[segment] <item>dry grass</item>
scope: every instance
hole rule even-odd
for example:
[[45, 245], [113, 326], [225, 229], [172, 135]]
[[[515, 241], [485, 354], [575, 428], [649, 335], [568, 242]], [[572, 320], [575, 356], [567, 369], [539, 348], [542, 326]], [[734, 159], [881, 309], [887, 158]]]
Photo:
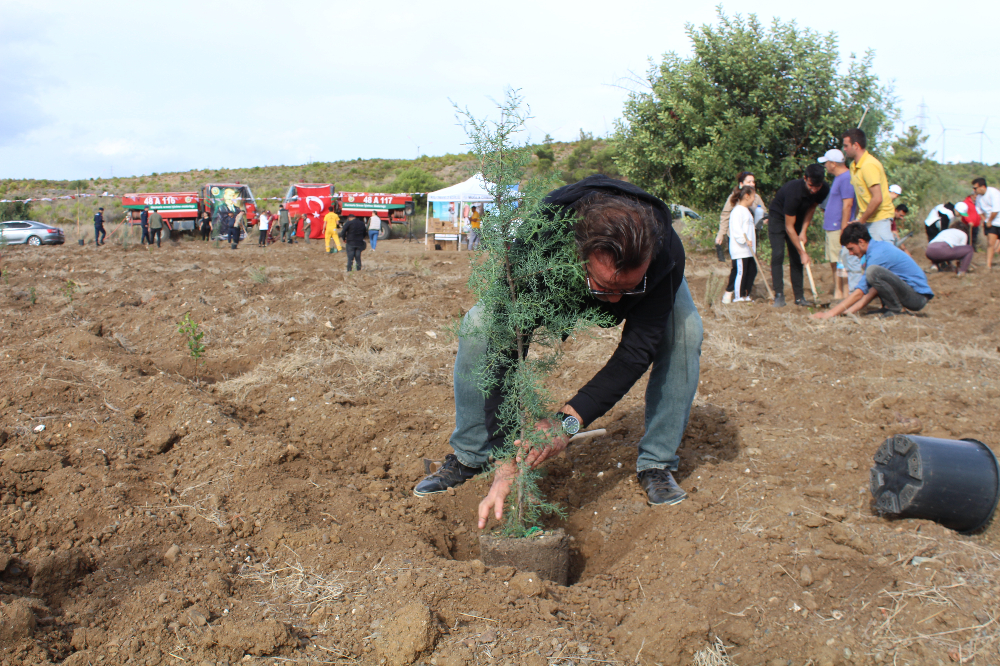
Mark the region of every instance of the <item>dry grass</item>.
[[240, 578], [262, 585], [264, 589], [264, 595], [272, 602], [278, 600], [285, 604], [292, 615], [308, 617], [325, 603], [339, 599], [346, 592], [345, 582], [341, 579], [340, 574], [325, 575], [306, 568], [299, 562], [292, 563], [286, 562], [275, 568], [269, 560], [255, 565], [243, 567], [239, 574]]
[[403, 381], [410, 381], [420, 374], [423, 368], [422, 357], [427, 351], [396, 342], [389, 342], [373, 335], [357, 346], [350, 346], [324, 341], [316, 336], [291, 353], [264, 361], [248, 372], [216, 385], [216, 389], [224, 394], [231, 395], [242, 401], [255, 389], [269, 384], [295, 379], [311, 378], [338, 393], [348, 395], [352, 392], [387, 384], [396, 385]]
[[703, 649], [695, 653], [692, 664], [695, 666], [736, 666], [727, 653], [726, 646], [720, 638], [716, 637], [714, 643]]
[[880, 354], [888, 354], [890, 359], [944, 367], [967, 368], [970, 364], [1000, 366], [1000, 354], [996, 350], [996, 340], [984, 340], [979, 344], [966, 344], [959, 346], [924, 339], [914, 342], [888, 342]]

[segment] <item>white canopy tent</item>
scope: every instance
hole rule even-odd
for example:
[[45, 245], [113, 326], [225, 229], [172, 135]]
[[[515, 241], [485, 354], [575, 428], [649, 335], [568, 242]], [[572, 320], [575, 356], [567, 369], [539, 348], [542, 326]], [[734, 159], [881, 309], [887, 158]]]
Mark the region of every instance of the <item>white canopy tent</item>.
[[[458, 240], [458, 249], [461, 249], [462, 232], [460, 211], [463, 204], [487, 203], [494, 201], [494, 196], [487, 191], [485, 180], [481, 174], [477, 174], [465, 181], [428, 194], [427, 199], [428, 204], [425, 222], [425, 226], [429, 224], [431, 204], [435, 202], [452, 202], [456, 204], [455, 212], [458, 234], [434, 234], [436, 240]], [[439, 236], [447, 236], [447, 238], [439, 238]]]

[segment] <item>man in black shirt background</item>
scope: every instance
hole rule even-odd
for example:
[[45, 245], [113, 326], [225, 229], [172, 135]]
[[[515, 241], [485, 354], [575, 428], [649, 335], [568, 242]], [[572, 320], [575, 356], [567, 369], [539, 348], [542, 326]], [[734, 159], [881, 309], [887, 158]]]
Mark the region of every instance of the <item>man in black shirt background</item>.
[[106, 231], [104, 225], [104, 208], [100, 207], [94, 216], [95, 243], [98, 247], [104, 244], [104, 239], [106, 236]]
[[782, 307], [786, 305], [783, 290], [783, 273], [784, 251], [787, 244], [789, 254], [790, 276], [796, 305], [809, 306], [804, 297], [803, 266], [811, 262], [805, 248], [807, 231], [817, 207], [829, 194], [830, 188], [825, 182], [823, 165], [811, 164], [806, 167], [804, 178], [790, 181], [780, 188], [769, 205], [768, 235], [771, 247], [771, 268], [775, 307]]
[[[669, 209], [662, 201], [633, 185], [598, 174], [551, 192], [544, 201], [555, 210], [569, 213], [568, 222], [574, 225], [576, 253], [583, 265], [591, 295], [583, 307], [597, 307], [610, 315], [615, 325], [624, 322], [620, 343], [603, 368], [558, 410], [562, 422], [538, 424], [559, 433], [543, 451], [531, 451], [525, 461], [534, 467], [565, 450], [570, 435], [600, 417], [617, 404], [652, 365], [645, 394], [645, 432], [638, 443], [637, 476], [650, 505], [674, 505], [687, 497], [670, 472], [678, 470], [678, 449], [687, 423], [698, 382], [703, 328], [684, 276], [685, 252], [673, 228]], [[423, 496], [445, 492], [481, 472], [495, 447], [504, 440], [496, 413], [502, 400], [499, 388], [484, 399], [473, 377], [478, 359], [486, 352], [487, 340], [462, 336], [455, 363], [456, 428], [449, 441], [455, 453], [447, 455], [441, 468], [418, 483], [413, 494]], [[510, 483], [498, 474], [490, 491], [479, 507], [480, 528], [491, 515], [500, 515]], [[484, 315], [478, 304], [465, 316], [473, 320]]]

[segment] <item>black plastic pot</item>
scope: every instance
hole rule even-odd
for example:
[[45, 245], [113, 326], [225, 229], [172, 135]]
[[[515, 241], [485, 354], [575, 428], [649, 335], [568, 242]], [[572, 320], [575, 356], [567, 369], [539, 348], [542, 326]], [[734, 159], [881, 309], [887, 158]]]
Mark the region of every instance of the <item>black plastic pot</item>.
[[991, 450], [983, 443], [973, 439], [951, 440], [909, 435], [896, 435], [884, 441], [874, 456], [875, 465], [870, 470], [870, 488], [878, 513], [900, 517], [928, 519], [962, 533], [976, 532], [988, 524], [1000, 498], [1000, 465]]
[[717, 256], [719, 262], [726, 262], [724, 251], [724, 246], [721, 244], [715, 244], [715, 248]]
[[85, 241], [83, 239], [79, 239], [81, 240], [78, 240], [78, 245], [83, 246], [85, 245]]

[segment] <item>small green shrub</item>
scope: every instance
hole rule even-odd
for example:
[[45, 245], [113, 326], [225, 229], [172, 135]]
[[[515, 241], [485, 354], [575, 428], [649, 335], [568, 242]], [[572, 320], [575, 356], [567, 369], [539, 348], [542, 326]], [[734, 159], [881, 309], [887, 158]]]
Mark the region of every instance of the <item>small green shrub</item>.
[[266, 284], [269, 282], [269, 278], [266, 272], [266, 267], [253, 267], [248, 269], [248, 272], [253, 282], [257, 284]]

